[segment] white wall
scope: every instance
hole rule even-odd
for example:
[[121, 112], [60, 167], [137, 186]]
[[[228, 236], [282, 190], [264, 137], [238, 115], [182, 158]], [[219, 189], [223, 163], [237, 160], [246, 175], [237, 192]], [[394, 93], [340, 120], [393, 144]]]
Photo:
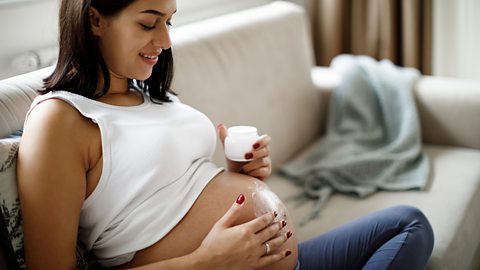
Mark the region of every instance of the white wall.
[[219, 15], [260, 5], [265, 4], [273, 0], [177, 0], [177, 7], [178, 13], [175, 17], [173, 21], [174, 25], [180, 25], [203, 19], [210, 17]]
[[43, 48], [55, 45], [57, 41], [58, 31], [57, 20], [58, 22], [58, 6], [59, 0], [34, 0], [30, 1], [20, 1], [17, 3], [6, 3], [0, 5], [0, 79], [11, 76], [17, 73], [11, 67], [11, 62], [14, 57], [31, 50]]
[[[56, 46], [58, 33], [58, 12], [60, 0], [0, 0], [0, 79], [23, 73], [12, 68], [12, 62], [15, 58], [32, 50], [36, 50]], [[193, 21], [234, 11], [256, 6], [270, 2], [271, 0], [177, 0], [177, 4], [178, 12], [175, 16], [173, 21], [174, 25], [182, 25]]]

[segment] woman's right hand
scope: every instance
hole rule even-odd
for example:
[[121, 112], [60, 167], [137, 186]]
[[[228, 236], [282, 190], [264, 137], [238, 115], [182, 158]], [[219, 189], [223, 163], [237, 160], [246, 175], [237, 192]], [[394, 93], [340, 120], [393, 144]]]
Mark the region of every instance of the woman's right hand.
[[[280, 230], [286, 225], [285, 221], [277, 222], [273, 222], [277, 213], [268, 213], [261, 216], [248, 222], [234, 226], [235, 222], [240, 215], [241, 210], [245, 202], [245, 195], [240, 195], [236, 201], [221, 219], [215, 224], [196, 251], [199, 256], [202, 265], [209, 269], [250, 270], [266, 266], [279, 261], [291, 254], [291, 250], [283, 250], [279, 249], [288, 239], [291, 235], [290, 232], [279, 234]], [[266, 255], [267, 247], [267, 243], [271, 249], [270, 253]]]

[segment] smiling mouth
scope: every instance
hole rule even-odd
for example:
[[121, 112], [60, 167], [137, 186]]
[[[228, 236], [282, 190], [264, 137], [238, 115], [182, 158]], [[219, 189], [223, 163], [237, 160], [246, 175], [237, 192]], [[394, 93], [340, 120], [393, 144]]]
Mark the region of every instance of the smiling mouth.
[[141, 56], [147, 59], [153, 60], [158, 59], [158, 55], [153, 55], [141, 54], [140, 52], [140, 56]]

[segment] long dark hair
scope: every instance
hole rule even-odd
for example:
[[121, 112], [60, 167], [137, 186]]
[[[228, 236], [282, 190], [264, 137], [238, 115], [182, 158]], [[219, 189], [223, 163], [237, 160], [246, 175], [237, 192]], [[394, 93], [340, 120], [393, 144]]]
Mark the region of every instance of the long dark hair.
[[[133, 2], [135, 0], [86, 0], [80, 1], [62, 0], [59, 19], [59, 54], [57, 64], [52, 74], [44, 80], [44, 90], [38, 91], [42, 94], [52, 91], [61, 90], [67, 91], [81, 95], [91, 99], [97, 99], [106, 94], [110, 86], [110, 77], [108, 69], [91, 29], [89, 14], [89, 10], [92, 6], [105, 16], [114, 16]], [[173, 59], [171, 49], [165, 49], [159, 56], [158, 62], [153, 67], [152, 75], [144, 81], [132, 80], [128, 81], [129, 86], [149, 93], [150, 99], [157, 102], [170, 101], [166, 92], [172, 92], [170, 88], [173, 77]], [[98, 92], [97, 88], [100, 73], [103, 77], [103, 85]]]

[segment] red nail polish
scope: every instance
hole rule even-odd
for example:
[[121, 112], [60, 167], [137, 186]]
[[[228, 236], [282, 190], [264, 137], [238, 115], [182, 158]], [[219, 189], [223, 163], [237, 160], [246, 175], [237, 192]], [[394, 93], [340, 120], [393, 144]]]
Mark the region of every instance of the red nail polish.
[[236, 200], [236, 203], [240, 205], [245, 201], [245, 196], [242, 194], [240, 194]]
[[253, 154], [252, 153], [249, 153], [245, 154], [245, 159], [249, 160], [249, 159], [253, 158]]
[[260, 144], [259, 143], [255, 143], [253, 146], [254, 149], [256, 149], [260, 147]]
[[282, 228], [286, 226], [287, 224], [287, 223], [284, 219], [282, 222]]
[[290, 255], [291, 255], [292, 252], [289, 250], [288, 249], [285, 253], [285, 255], [286, 257]]
[[288, 231], [286, 235], [287, 237], [287, 239], [291, 237], [293, 235], [291, 231]]

